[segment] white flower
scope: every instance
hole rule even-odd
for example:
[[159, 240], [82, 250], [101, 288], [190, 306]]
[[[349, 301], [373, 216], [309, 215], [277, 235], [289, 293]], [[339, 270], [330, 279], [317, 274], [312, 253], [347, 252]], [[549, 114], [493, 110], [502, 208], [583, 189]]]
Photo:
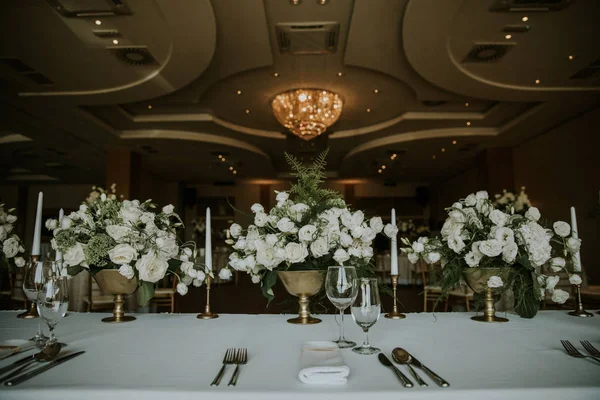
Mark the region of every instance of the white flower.
[[126, 264], [130, 264], [133, 260], [137, 258], [137, 251], [133, 247], [128, 244], [119, 244], [112, 249], [108, 253], [110, 259], [113, 263], [121, 265]]
[[178, 293], [182, 296], [186, 295], [188, 291], [188, 288], [186, 284], [182, 282], [183, 283], [178, 283], [176, 288]]
[[453, 235], [449, 237], [448, 238], [448, 245], [455, 253], [459, 253], [464, 249], [465, 245], [465, 244], [462, 238], [458, 235]]
[[261, 279], [260, 275], [253, 275], [252, 274], [251, 279], [254, 284], [258, 284], [261, 280]]
[[164, 278], [168, 268], [168, 264], [165, 260], [153, 253], [146, 253], [136, 262], [135, 266], [139, 272], [139, 279], [146, 282], [155, 283]]
[[246, 246], [247, 242], [246, 238], [245, 238], [242, 236], [240, 236], [237, 241], [232, 247], [237, 250], [244, 250]]
[[255, 214], [254, 223], [257, 227], [264, 227], [268, 222], [268, 215], [261, 211], [260, 211]]
[[564, 238], [568, 236], [571, 232], [571, 228], [569, 224], [565, 222], [561, 221], [558, 221], [553, 224], [554, 232], [555, 230], [556, 234]]
[[531, 221], [523, 225], [519, 228], [519, 232], [516, 236], [520, 244], [524, 244], [528, 252], [528, 257], [532, 265], [536, 267], [544, 265], [550, 258], [552, 249], [550, 245], [550, 238], [547, 230], [535, 222]]
[[128, 279], [132, 279], [135, 275], [134, 269], [128, 264], [123, 264], [119, 269], [119, 273]]
[[169, 215], [173, 213], [174, 211], [174, 206], [170, 204], [168, 205], [167, 205], [162, 208], [162, 212], [165, 214]]
[[73, 224], [73, 220], [70, 218], [65, 216], [61, 219], [60, 224], [61, 222], [61, 228], [64, 229], [69, 229]]
[[122, 202], [121, 210], [119, 211], [119, 215], [125, 223], [130, 224], [136, 224], [143, 212], [139, 207], [139, 203], [135, 201], [130, 201], [126, 200]]
[[581, 277], [577, 274], [573, 274], [569, 276], [569, 282], [573, 285], [579, 285], [583, 282], [582, 281]]
[[368, 227], [366, 228], [364, 228], [363, 233], [361, 236], [361, 241], [364, 243], [368, 243], [370, 244], [375, 238], [377, 234], [374, 230]]
[[194, 270], [194, 266], [193, 262], [189, 261], [185, 261], [184, 263], [183, 261], [180, 267], [181, 271], [185, 274], [188, 274], [190, 270]]
[[419, 259], [419, 255], [418, 254], [413, 252], [414, 253], [408, 253], [408, 257], [409, 261], [413, 264], [417, 263]]
[[359, 225], [357, 225], [353, 227], [351, 231], [352, 236], [357, 239], [362, 237], [363, 234], [365, 230], [366, 229]]
[[354, 226], [360, 225], [363, 223], [364, 219], [364, 214], [363, 212], [359, 210], [360, 211], [355, 211], [352, 215], [352, 222]]
[[305, 212], [309, 210], [309, 208], [306, 204], [302, 203], [298, 203], [293, 205], [292, 205], [289, 210], [292, 217], [293, 217], [299, 222], [300, 222]]
[[476, 198], [479, 199], [488, 199], [489, 196], [488, 195], [487, 191], [478, 191], [475, 195]]
[[[203, 282], [204, 282], [206, 278], [206, 274], [203, 271], [199, 270], [198, 270], [196, 274], [196, 276], [195, 280], [196, 280], [202, 283]], [[194, 286], [196, 286], [195, 284]]]
[[241, 233], [242, 232], [242, 228], [239, 224], [235, 223], [231, 225], [229, 230], [231, 235], [233, 238], [237, 238]]
[[246, 268], [252, 270], [256, 265], [256, 261], [254, 256], [252, 255], [248, 255], [244, 260], [244, 262], [246, 266]]
[[6, 239], [8, 232], [7, 232], [5, 227], [0, 225], [0, 241], [2, 241]]
[[546, 279], [546, 290], [547, 290], [552, 293], [557, 283], [559, 282], [560, 278], [557, 276], [548, 276]]
[[83, 249], [82, 243], [77, 243], [68, 249], [63, 255], [63, 259], [66, 264], [70, 266], [75, 266], [81, 264], [85, 259], [85, 255]]
[[58, 225], [58, 221], [55, 219], [48, 219], [45, 223], [45, 227], [49, 230], [53, 230], [57, 229]]
[[373, 257], [373, 248], [370, 246], [366, 246], [361, 249], [361, 257], [365, 259], [369, 259]]
[[349, 260], [350, 257], [346, 251], [347, 250], [341, 249], [337, 249], [334, 254], [333, 258], [335, 261], [341, 265], [344, 262], [348, 260]]
[[197, 287], [201, 287], [204, 281], [205, 280], [195, 279], [193, 281], [193, 286]]
[[561, 257], [555, 257], [550, 260], [550, 265], [551, 269], [555, 272], [559, 272], [560, 271], [565, 267], [566, 263], [565, 259]]
[[254, 213], [264, 212], [264, 207], [260, 204], [256, 203], [251, 206], [251, 211]]
[[340, 216], [343, 225], [348, 228], [351, 229], [354, 227], [352, 216], [352, 215], [349, 211], [345, 210], [344, 211]]
[[16, 266], [20, 268], [24, 266], [25, 266], [26, 262], [24, 258], [22, 257], [15, 257], [14, 261]]
[[424, 250], [424, 246], [423, 243], [417, 241], [412, 244], [412, 248], [415, 253], [419, 253], [423, 251]]
[[314, 225], [309, 224], [304, 226], [299, 230], [298, 235], [300, 240], [303, 241], [308, 242], [312, 241], [317, 229]]
[[193, 280], [194, 279], [187, 275], [183, 275], [185, 276], [182, 276], [181, 280], [185, 285], [189, 285], [192, 284]]
[[429, 264], [433, 264], [437, 262], [441, 259], [441, 254], [437, 252], [431, 252], [426, 255]]
[[168, 260], [172, 258], [176, 257], [179, 252], [179, 247], [177, 244], [176, 239], [173, 235], [173, 237], [160, 237], [156, 239], [156, 244], [159, 250], [158, 255], [165, 260]]
[[311, 243], [310, 248], [312, 254], [315, 258], [319, 258], [329, 253], [329, 245], [326, 239], [322, 237], [318, 237], [315, 241]]
[[377, 233], [379, 233], [383, 230], [384, 226], [381, 217], [372, 217], [369, 223], [370, 228]]
[[391, 224], [387, 223], [384, 229], [384, 234], [390, 238], [394, 238], [397, 236], [398, 230], [397, 226], [395, 226]]
[[466, 218], [464, 213], [462, 211], [456, 210], [452, 210], [451, 212], [450, 210], [449, 216], [454, 222], [459, 223], [464, 223], [466, 222]]
[[581, 240], [577, 238], [571, 237], [567, 239], [566, 244], [567, 249], [572, 253], [576, 253], [579, 251], [581, 244]]
[[495, 231], [493, 237], [504, 244], [506, 244], [514, 242], [514, 233], [511, 228], [503, 227], [498, 227]]
[[351, 246], [353, 242], [353, 240], [352, 236], [345, 232], [342, 232], [340, 236], [340, 244], [341, 242], [342, 246], [347, 247]]
[[447, 238], [450, 236], [459, 236], [461, 233], [464, 226], [464, 224], [455, 222], [453, 219], [449, 218], [450, 219], [447, 219], [442, 227], [441, 232], [443, 238]]
[[293, 264], [303, 262], [309, 254], [306, 245], [298, 243], [288, 243], [285, 247], [285, 257], [287, 261]]
[[463, 207], [461, 203], [457, 202], [455, 202], [452, 206], [453, 208], [462, 209]]
[[358, 245], [354, 245], [348, 249], [348, 253], [350, 256], [357, 257], [361, 257], [362, 253], [362, 250], [360, 246]]
[[475, 195], [473, 194], [471, 194], [467, 196], [465, 200], [465, 205], [469, 206], [467, 207], [472, 207], [476, 205], [477, 203], [477, 199]]
[[277, 193], [276, 198], [277, 203], [278, 201], [278, 205], [276, 206], [280, 207], [284, 202], [288, 200], [289, 196], [290, 195], [286, 192], [282, 191], [274, 191]]
[[504, 284], [501, 278], [497, 276], [494, 276], [490, 277], [487, 283], [487, 286], [490, 288], [498, 288], [503, 286]]
[[502, 260], [508, 264], [512, 264], [515, 260], [516, 256], [518, 252], [518, 247], [516, 243], [514, 242], [510, 242], [506, 244], [505, 244], [503, 248], [502, 249]]
[[279, 264], [282, 260], [278, 256], [274, 247], [269, 245], [265, 242], [259, 239], [256, 243], [256, 263], [262, 265], [267, 269], [271, 270]]
[[219, 274], [219, 278], [223, 280], [230, 280], [232, 276], [232, 272], [228, 269], [226, 268], [224, 268], [220, 270]]
[[482, 255], [478, 255], [472, 251], [467, 253], [465, 257], [464, 256], [465, 261], [469, 267], [476, 267], [478, 266], [480, 261], [481, 261]]
[[492, 210], [489, 214], [490, 219], [495, 225], [500, 226], [505, 226], [508, 221], [509, 217], [510, 216], [501, 211], [496, 209], [497, 210]]
[[106, 226], [106, 231], [109, 236], [115, 240], [115, 241], [120, 242], [123, 238], [132, 233], [132, 231], [129, 227], [121, 225], [110, 225]]
[[494, 209], [490, 202], [488, 200], [484, 199], [478, 199], [475, 207], [478, 212], [485, 216], [486, 216]]
[[565, 291], [560, 289], [557, 289], [553, 292], [552, 297], [552, 301], [553, 301], [560, 304], [564, 304], [569, 297], [569, 293]]
[[540, 219], [541, 215], [541, 214], [538, 208], [534, 207], [532, 207], [528, 209], [525, 214], [525, 217], [530, 220], [536, 222]]
[[485, 255], [489, 257], [494, 257], [499, 255], [502, 253], [503, 247], [501, 242], [492, 238], [491, 240], [483, 241], [479, 244], [479, 251]]
[[19, 243], [17, 239], [16, 239], [13, 234], [13, 237], [9, 238], [3, 242], [3, 249], [4, 255], [8, 258], [10, 258], [15, 257], [19, 250]]
[[280, 231], [285, 233], [287, 232], [291, 232], [294, 230], [295, 226], [294, 222], [292, 222], [289, 218], [285, 217], [284, 217], [277, 222], [277, 227]]

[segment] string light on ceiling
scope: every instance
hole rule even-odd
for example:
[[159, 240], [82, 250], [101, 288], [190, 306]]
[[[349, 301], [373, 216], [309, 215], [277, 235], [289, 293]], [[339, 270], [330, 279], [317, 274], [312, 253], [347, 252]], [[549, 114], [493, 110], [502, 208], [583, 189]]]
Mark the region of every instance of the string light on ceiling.
[[310, 140], [324, 133], [326, 129], [336, 122], [339, 118], [341, 114], [343, 106], [343, 102], [338, 94], [322, 89], [295, 89], [278, 94], [271, 103], [274, 115], [279, 122], [297, 136], [305, 140]]
[[99, 26], [100, 24], [101, 26], [102, 22], [101, 20], [97, 20], [96, 19], [95, 24]]

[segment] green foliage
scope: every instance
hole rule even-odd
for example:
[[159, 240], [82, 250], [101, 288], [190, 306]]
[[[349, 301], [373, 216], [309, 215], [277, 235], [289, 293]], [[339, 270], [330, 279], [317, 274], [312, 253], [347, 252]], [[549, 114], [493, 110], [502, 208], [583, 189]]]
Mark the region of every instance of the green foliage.
[[87, 246], [84, 247], [84, 253], [88, 263], [97, 267], [106, 267], [110, 262], [108, 255], [108, 253], [117, 243], [109, 236], [105, 234], [97, 234], [90, 239]]
[[275, 284], [277, 280], [277, 273], [274, 271], [267, 271], [263, 277], [261, 285], [261, 289], [264, 297], [266, 297], [269, 304], [273, 300], [274, 296], [272, 289]]
[[148, 282], [144, 281], [140, 281], [139, 292], [140, 290], [139, 298], [140, 304], [143, 306], [147, 305], [154, 295], [155, 288], [155, 284]]

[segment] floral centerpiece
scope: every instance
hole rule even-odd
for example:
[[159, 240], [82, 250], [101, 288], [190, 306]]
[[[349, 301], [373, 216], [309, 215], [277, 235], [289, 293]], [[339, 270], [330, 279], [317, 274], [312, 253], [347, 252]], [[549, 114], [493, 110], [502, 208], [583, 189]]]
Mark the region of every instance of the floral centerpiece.
[[[193, 269], [193, 263], [189, 260], [193, 254], [193, 250], [186, 246], [178, 246], [176, 233], [183, 225], [179, 216], [175, 213], [172, 205], [165, 206], [157, 213], [153, 212], [156, 207], [150, 200], [143, 202], [118, 199], [114, 193], [108, 193], [97, 187], [80, 207], [78, 211], [71, 213], [60, 220], [48, 219], [45, 226], [53, 232], [52, 247], [61, 253], [69, 275], [73, 276], [87, 268], [92, 275], [107, 269], [118, 270], [120, 274], [129, 279], [136, 277], [141, 293], [140, 302], [145, 305], [154, 295], [155, 285], [169, 273], [179, 276], [183, 270]], [[188, 292], [186, 284], [191, 279], [181, 279], [176, 290], [183, 295]]]
[[518, 194], [504, 190], [502, 194], [495, 194], [493, 204], [495, 207], [510, 214], [524, 214], [532, 205], [528, 196], [524, 189], [527, 189], [523, 186]]
[[500, 291], [512, 289], [515, 297], [515, 311], [522, 317], [531, 318], [535, 316], [539, 308], [539, 302], [544, 299], [546, 291], [552, 294], [552, 301], [563, 304], [570, 296], [566, 291], [554, 288], [560, 279], [556, 276], [547, 276], [540, 273], [541, 267], [548, 264], [554, 272], [566, 271], [572, 284], [581, 283], [580, 267], [576, 262], [574, 255], [580, 248], [581, 240], [571, 236], [571, 229], [568, 223], [560, 221], [553, 224], [550, 230], [540, 222], [541, 215], [536, 207], [529, 208], [524, 215], [507, 213], [495, 207], [485, 191], [480, 191], [457, 202], [447, 209], [448, 217], [443, 226], [440, 238], [429, 239], [420, 237], [416, 242], [403, 241], [408, 247], [402, 248], [412, 263], [422, 260], [430, 264], [441, 261], [440, 282], [443, 298], [460, 283], [465, 270], [474, 269], [501, 268], [502, 274], [490, 277], [486, 286]]
[[16, 234], [12, 233], [17, 217], [13, 215], [14, 209], [5, 210], [5, 205], [0, 202], [0, 266], [6, 268], [12, 273], [13, 266], [22, 267], [27, 263], [22, 256], [25, 250], [21, 240]]
[[[252, 281], [261, 284], [263, 294], [270, 300], [274, 299], [273, 287], [277, 279], [277, 271], [288, 271], [325, 270], [330, 266], [347, 264], [356, 267], [359, 277], [370, 273], [369, 262], [373, 255], [372, 243], [377, 234], [383, 231], [384, 225], [380, 217], [374, 217], [367, 221], [362, 211], [351, 211], [338, 192], [320, 187], [325, 178], [324, 172], [327, 150], [316, 158], [312, 166], [305, 166], [292, 156], [286, 153], [286, 158], [299, 181], [288, 191], [276, 192], [277, 204], [267, 212], [261, 204], [255, 204], [250, 208], [254, 214], [254, 223], [243, 229], [237, 222], [230, 226], [231, 239], [227, 241], [233, 248], [229, 263], [220, 273], [222, 279], [230, 276], [231, 270], [242, 271], [251, 275]], [[384, 229], [390, 237], [397, 233], [397, 228], [389, 225]]]

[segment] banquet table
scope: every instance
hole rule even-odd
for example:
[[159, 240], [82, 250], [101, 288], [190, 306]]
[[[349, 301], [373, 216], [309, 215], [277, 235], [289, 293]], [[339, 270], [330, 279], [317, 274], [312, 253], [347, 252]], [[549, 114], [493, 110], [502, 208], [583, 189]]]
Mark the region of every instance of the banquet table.
[[[562, 311], [542, 311], [531, 321], [509, 314], [510, 322], [502, 324], [477, 323], [468, 318], [474, 313], [415, 313], [402, 320], [379, 319], [369, 335], [372, 344], [388, 354], [395, 347], [403, 347], [450, 383], [450, 388], [440, 388], [421, 372], [429, 387], [403, 388], [392, 371], [383, 367], [375, 356], [359, 355], [346, 348], [341, 352], [351, 371], [347, 385], [309, 386], [298, 381], [301, 345], [306, 341], [337, 338], [338, 328], [333, 315], [323, 315], [321, 324], [304, 326], [287, 324], [285, 315], [224, 315], [212, 320], [198, 320], [194, 314], [137, 314], [137, 321], [121, 324], [106, 324], [99, 320], [107, 315], [96, 313], [71, 313], [59, 323], [56, 332], [59, 340], [68, 344], [64, 352], [87, 351], [82, 354], [14, 388], [0, 386], [0, 399], [169, 399], [306, 399], [308, 395], [312, 399], [464, 399], [469, 398], [502, 399], [600, 399], [600, 365], [592, 360], [567, 357], [559, 342], [566, 338], [582, 350], [579, 340], [587, 340], [600, 349], [600, 315], [587, 319], [571, 317]], [[235, 368], [230, 365], [220, 386], [211, 388], [210, 384], [220, 367], [225, 350], [231, 347], [246, 347], [249, 353], [248, 365], [242, 365], [237, 387], [226, 386]], [[16, 319], [17, 312], [0, 312], [0, 341], [32, 337], [38, 321]], [[358, 342], [362, 340], [362, 332], [349, 316], [345, 321], [347, 337]], [[17, 355], [0, 361], [0, 368], [22, 357]], [[399, 366], [406, 376], [410, 376], [405, 366]]]

